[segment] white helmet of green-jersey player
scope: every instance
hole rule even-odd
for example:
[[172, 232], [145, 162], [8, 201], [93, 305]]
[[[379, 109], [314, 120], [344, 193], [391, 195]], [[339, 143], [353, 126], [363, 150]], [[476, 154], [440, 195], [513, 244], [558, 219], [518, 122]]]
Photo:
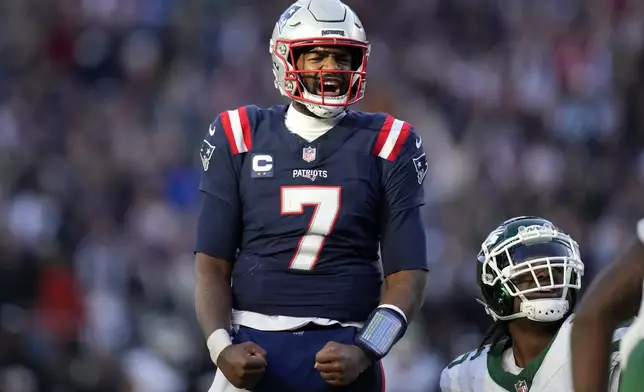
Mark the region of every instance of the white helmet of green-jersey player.
[[[275, 26], [270, 42], [270, 51], [272, 58], [275, 86], [281, 94], [301, 103], [316, 116], [324, 118], [334, 117], [356, 102], [363, 98], [366, 84], [366, 71], [370, 47], [362, 24], [355, 12], [339, 0], [300, 0], [290, 6], [281, 16]], [[346, 47], [352, 51], [351, 70], [322, 70], [314, 71], [298, 70], [296, 64], [298, 52], [322, 46]], [[323, 92], [324, 84], [324, 75], [333, 74], [349, 79], [346, 91], [334, 96], [327, 95]], [[303, 74], [315, 73], [319, 83], [319, 91], [309, 91], [302, 79]]]
[[[541, 322], [553, 322], [561, 319], [573, 309], [581, 286], [581, 279], [584, 269], [577, 243], [570, 237], [546, 219], [533, 216], [522, 216], [505, 221], [496, 229], [490, 233], [482, 245], [477, 264], [477, 279], [483, 298], [480, 302], [486, 307], [486, 312], [496, 320], [510, 320], [525, 317], [531, 320]], [[520, 309], [515, 311], [515, 298], [520, 298]]]

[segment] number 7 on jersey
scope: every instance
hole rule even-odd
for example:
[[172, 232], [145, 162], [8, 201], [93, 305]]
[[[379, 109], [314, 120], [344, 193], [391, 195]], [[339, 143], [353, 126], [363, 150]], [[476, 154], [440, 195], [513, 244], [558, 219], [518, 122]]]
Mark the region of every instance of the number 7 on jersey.
[[309, 271], [313, 269], [320, 256], [326, 238], [332, 231], [338, 217], [341, 204], [341, 187], [337, 186], [282, 186], [280, 195], [282, 215], [303, 214], [305, 206], [313, 206], [314, 210], [306, 232], [300, 239], [295, 253], [289, 265], [290, 269]]

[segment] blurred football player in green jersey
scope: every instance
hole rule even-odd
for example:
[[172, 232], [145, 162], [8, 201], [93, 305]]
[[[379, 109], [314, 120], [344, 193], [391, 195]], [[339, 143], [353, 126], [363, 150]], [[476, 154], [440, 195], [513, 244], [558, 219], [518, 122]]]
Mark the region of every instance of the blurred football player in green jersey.
[[623, 337], [619, 348], [622, 373], [620, 384], [620, 392], [644, 392], [644, 303], [642, 294], [644, 281], [644, 218], [637, 225], [638, 240], [629, 248], [627, 252], [603, 271], [591, 285], [580, 304], [573, 327], [571, 343], [573, 363], [574, 391], [583, 392], [605, 392], [608, 378], [605, 365], [611, 352], [610, 336], [614, 327], [636, 315], [639, 309], [639, 316]]

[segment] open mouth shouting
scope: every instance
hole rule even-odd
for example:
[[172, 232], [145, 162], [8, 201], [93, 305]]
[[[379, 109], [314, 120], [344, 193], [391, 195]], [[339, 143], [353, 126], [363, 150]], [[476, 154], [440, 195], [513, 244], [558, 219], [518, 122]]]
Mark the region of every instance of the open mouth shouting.
[[323, 96], [336, 97], [342, 95], [343, 79], [338, 77], [329, 76], [322, 79], [323, 83], [317, 83], [317, 89], [316, 94]]

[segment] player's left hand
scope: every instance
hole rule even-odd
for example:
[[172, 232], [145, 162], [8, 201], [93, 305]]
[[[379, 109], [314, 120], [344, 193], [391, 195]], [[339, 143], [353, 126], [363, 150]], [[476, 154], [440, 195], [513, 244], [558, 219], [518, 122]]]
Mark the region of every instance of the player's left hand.
[[315, 358], [316, 362], [314, 367], [319, 371], [323, 379], [332, 386], [345, 386], [355, 381], [362, 372], [372, 365], [372, 361], [360, 347], [353, 345], [347, 345], [331, 341], [329, 342], [317, 353]]

